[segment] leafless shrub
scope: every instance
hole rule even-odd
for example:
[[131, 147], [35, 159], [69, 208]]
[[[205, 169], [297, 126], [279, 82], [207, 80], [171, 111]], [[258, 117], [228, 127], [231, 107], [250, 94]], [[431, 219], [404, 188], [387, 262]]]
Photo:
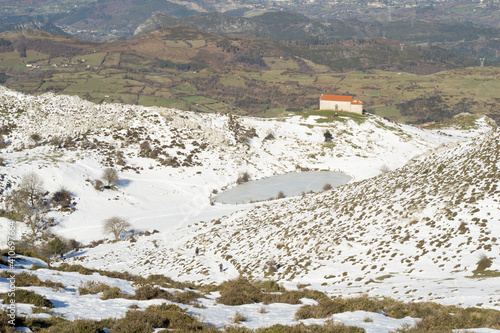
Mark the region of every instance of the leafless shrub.
[[274, 140], [275, 139], [275, 135], [274, 137], [273, 133], [269, 133], [263, 140], [264, 141], [270, 140]]
[[236, 182], [238, 183], [236, 184], [241, 184], [249, 181], [250, 177], [250, 176], [248, 172], [244, 172], [244, 173], [240, 175]]
[[70, 191], [63, 187], [62, 187], [52, 195], [52, 199], [51, 200], [54, 204], [58, 204], [62, 206], [63, 207], [69, 207], [72, 198], [71, 193]]
[[110, 187], [115, 184], [119, 181], [119, 177], [118, 172], [116, 169], [112, 168], [108, 168], [103, 171], [102, 179], [106, 182], [108, 187]]
[[235, 317], [229, 318], [229, 319], [231, 323], [238, 323], [243, 322], [247, 320], [247, 317], [240, 312], [238, 311], [237, 310], [234, 316]]
[[126, 231], [131, 227], [131, 224], [124, 218], [116, 216], [114, 216], [104, 220], [104, 222], [103, 229], [106, 234], [110, 233], [114, 235], [115, 239], [115, 241], [119, 239], [120, 235]]
[[479, 261], [477, 262], [477, 266], [476, 271], [482, 272], [484, 271], [492, 265], [492, 259], [488, 257], [484, 254], [483, 254], [479, 257]]
[[35, 133], [31, 135], [30, 138], [31, 139], [35, 142], [37, 143], [42, 140], [42, 137], [37, 133]]
[[98, 180], [95, 180], [94, 184], [94, 188], [97, 190], [101, 190], [101, 189], [104, 185], [104, 184], [101, 180], [97, 179]]

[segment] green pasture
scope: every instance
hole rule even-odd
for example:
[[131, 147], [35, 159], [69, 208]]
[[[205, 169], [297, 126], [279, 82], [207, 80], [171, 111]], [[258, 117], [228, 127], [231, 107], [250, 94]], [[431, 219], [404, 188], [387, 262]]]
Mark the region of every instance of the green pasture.
[[102, 62], [104, 58], [106, 55], [106, 53], [91, 53], [93, 54], [89, 54], [78, 56], [73, 57], [72, 62], [82, 62], [86, 65], [95, 66], [99, 66]]
[[16, 90], [21, 91], [25, 91], [34, 92], [36, 88], [40, 85], [40, 82], [24, 82], [22, 83], [17, 83], [10, 86], [10, 88]]
[[81, 79], [76, 82], [69, 85], [64, 91], [71, 92], [79, 92], [83, 93], [97, 91], [101, 92], [110, 93], [123, 90], [123, 86], [115, 83], [109, 82], [101, 77], [92, 77], [85, 80]]
[[5, 57], [3, 54], [1, 58], [0, 56], [0, 68], [5, 69], [27, 69], [26, 64], [22, 62], [22, 61], [17, 54], [12, 54], [16, 56], [10, 56], [11, 54], [7, 54], [10, 55]]
[[59, 66], [61, 65], [68, 64], [69, 62], [69, 58], [63, 57], [56, 57], [54, 58], [50, 58], [50, 62], [51, 64], [55, 64]]
[[258, 114], [259, 117], [269, 118], [273, 118], [281, 116], [284, 114], [285, 110], [284, 108], [270, 108], [266, 110], [265, 110]]
[[385, 106], [373, 107], [373, 110], [377, 116], [386, 117], [392, 118], [397, 117], [397, 118], [401, 117], [400, 111], [397, 109], [395, 105], [391, 105], [389, 106]]
[[54, 81], [47, 81], [43, 83], [38, 89], [39, 92], [45, 92], [57, 90], [58, 91], [63, 90], [70, 84], [66, 82]]
[[166, 40], [165, 42], [164, 40], [164, 45], [168, 47], [185, 48], [190, 48], [190, 46], [188, 44], [181, 40]]
[[183, 83], [185, 84], [180, 84], [172, 88], [172, 92], [177, 93], [195, 93], [197, 92], [196, 88], [191, 85], [187, 83]]
[[136, 104], [137, 100], [137, 96], [136, 94], [114, 93], [108, 94], [98, 93], [94, 93], [93, 96], [96, 96], [96, 98], [101, 97], [103, 103], [113, 103], [132, 104]]
[[31, 50], [27, 50], [26, 52], [26, 56], [24, 59], [25, 62], [28, 63], [43, 61], [47, 61], [50, 57], [50, 55], [48, 54], [41, 53]]
[[221, 78], [220, 83], [227, 87], [238, 87], [242, 88], [246, 87], [245, 82], [241, 77], [237, 76], [227, 76], [229, 77], [225, 77]]
[[362, 93], [363, 93], [364, 96], [378, 97], [377, 98], [381, 96], [381, 94], [379, 90], [369, 89], [364, 89]]
[[319, 64], [317, 64], [310, 60], [302, 58], [303, 61], [316, 73], [320, 73], [329, 72], [330, 70], [331, 69], [327, 66]]
[[107, 56], [103, 65], [106, 66], [118, 66], [118, 65], [120, 62], [120, 53], [109, 53]]
[[204, 47], [206, 44], [205, 40], [190, 40], [188, 41], [192, 46], [193, 48], [197, 48]]
[[186, 104], [181, 101], [173, 99], [160, 98], [148, 96], [140, 95], [138, 100], [138, 104], [146, 106], [159, 106], [173, 108], [177, 108], [184, 109], [186, 108]]
[[202, 96], [191, 96], [189, 97], [183, 97], [182, 99], [188, 102], [198, 104], [212, 104], [217, 102], [216, 100]]
[[[235, 67], [230, 71], [213, 67], [198, 73], [191, 71], [179, 71], [173, 68], [159, 68], [154, 57], [126, 52], [95, 53], [78, 55], [72, 58], [70, 67], [53, 67], [48, 64], [67, 64], [70, 59], [62, 57], [49, 59], [49, 55], [33, 51], [27, 51], [27, 58], [21, 58], [17, 52], [0, 54], [0, 72], [8, 68], [23, 73], [26, 82], [13, 80], [7, 82], [8, 87], [21, 91], [41, 93], [52, 90], [62, 93], [73, 94], [98, 102], [115, 102], [191, 109], [203, 112], [245, 112], [235, 105], [245, 105], [246, 111], [266, 117], [279, 117], [287, 109], [302, 109], [313, 108], [321, 94], [352, 95], [363, 102], [366, 110], [373, 110], [376, 114], [399, 121], [407, 121], [412, 119], [402, 117], [396, 104], [419, 98], [427, 98], [437, 95], [448, 105], [453, 106], [464, 98], [480, 103], [472, 111], [477, 112], [488, 103], [498, 102], [500, 87], [500, 69], [492, 67], [473, 67], [446, 71], [429, 75], [418, 75], [402, 72], [390, 72], [372, 69], [347, 72], [332, 71], [328, 66], [316, 64], [311, 60], [301, 58], [309, 68], [300, 68], [298, 58], [276, 57], [264, 57], [268, 69], [239, 69]], [[194, 51], [185, 49], [205, 47], [206, 40], [183, 36], [191, 39], [165, 40], [165, 45], [179, 54]], [[350, 118], [362, 121], [364, 116], [349, 115], [332, 118], [327, 111], [305, 111], [301, 116], [322, 115], [321, 122], [341, 121]], [[213, 88], [209, 78], [215, 75], [224, 87], [220, 92], [220, 100], [207, 94]], [[43, 66], [38, 69], [27, 68], [26, 63], [37, 63]], [[240, 96], [241, 87], [245, 92], [245, 96]], [[303, 52], [316, 52], [313, 48]], [[326, 57], [330, 55], [326, 53], [317, 56]], [[176, 58], [171, 61], [185, 61]], [[104, 66], [97, 68], [104, 61]], [[250, 104], [254, 99], [255, 105]]]
[[[172, 83], [172, 79], [164, 76], [155, 76], [147, 75], [145, 78], [145, 79], [153, 81], [160, 84], [164, 84], [166, 85]], [[142, 81], [142, 78], [138, 76], [133, 76], [134, 78], [134, 80], [141, 81]]]
[[291, 59], [287, 59], [276, 57], [265, 57], [263, 58], [267, 66], [273, 70], [288, 70], [299, 69], [299, 66], [295, 60]]

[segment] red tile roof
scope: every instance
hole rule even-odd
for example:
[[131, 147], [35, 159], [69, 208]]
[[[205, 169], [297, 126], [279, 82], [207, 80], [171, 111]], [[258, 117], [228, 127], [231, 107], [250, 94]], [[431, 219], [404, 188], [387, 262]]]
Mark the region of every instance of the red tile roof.
[[347, 102], [351, 102], [351, 101], [353, 98], [353, 96], [337, 95], [327, 95], [325, 94], [321, 96], [321, 100], [328, 101], [332, 101]]
[[363, 102], [362, 102], [358, 100], [354, 99], [351, 103], [351, 104], [356, 105], [363, 105]]

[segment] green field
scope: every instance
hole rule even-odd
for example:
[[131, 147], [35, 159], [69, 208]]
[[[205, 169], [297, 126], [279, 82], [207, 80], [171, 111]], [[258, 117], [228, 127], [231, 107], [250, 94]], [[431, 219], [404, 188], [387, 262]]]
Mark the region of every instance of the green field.
[[[435, 119], [444, 120], [457, 113], [466, 112], [495, 115], [500, 113], [498, 94], [500, 90], [500, 69], [496, 67], [450, 69], [426, 75], [418, 75], [398, 70], [362, 69], [340, 72], [306, 57], [306, 51], [302, 57], [270, 56], [262, 57], [265, 67], [252, 63], [254, 58], [249, 57], [249, 67], [233, 66], [235, 59], [232, 54], [216, 48], [213, 41], [202, 39], [170, 40], [162, 40], [163, 52], [172, 52], [163, 56], [162, 61], [145, 53], [133, 51], [126, 47], [122, 50], [110, 51], [94, 50], [69, 57], [57, 56], [51, 58], [48, 54], [27, 49], [25, 58], [16, 52], [0, 53], [0, 72], [11, 73], [21, 79], [7, 80], [6, 85], [13, 89], [36, 94], [52, 91], [57, 93], [74, 95], [98, 103], [109, 103], [113, 102], [171, 107], [203, 112], [223, 112], [271, 117], [277, 117], [293, 112], [318, 109], [318, 101], [321, 94], [351, 95], [363, 102], [365, 110], [399, 122], [422, 122], [434, 119], [433, 111], [438, 113]], [[206, 57], [204, 65], [200, 67], [199, 54], [190, 59], [176, 59], [194, 50]], [[407, 107], [418, 108], [420, 104], [431, 111], [418, 115], [408, 114]], [[210, 61], [221, 62], [220, 57], [228, 57], [230, 66], [207, 66]], [[326, 117], [323, 121], [342, 121], [341, 117], [336, 119]], [[27, 63], [37, 64], [39, 68], [26, 68]], [[151, 47], [159, 48], [160, 44], [147, 41]], [[242, 40], [231, 42], [244, 48]], [[314, 115], [310, 111], [306, 111], [303, 116]], [[440, 113], [439, 108], [447, 109]], [[215, 58], [210, 58], [212, 51]]]

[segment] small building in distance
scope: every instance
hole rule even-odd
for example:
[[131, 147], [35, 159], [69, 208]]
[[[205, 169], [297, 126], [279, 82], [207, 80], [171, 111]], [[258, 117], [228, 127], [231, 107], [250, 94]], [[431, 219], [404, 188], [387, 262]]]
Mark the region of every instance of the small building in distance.
[[338, 95], [332, 95], [322, 94], [320, 98], [319, 109], [324, 110], [345, 111], [354, 113], [363, 114], [363, 103], [352, 96]]

